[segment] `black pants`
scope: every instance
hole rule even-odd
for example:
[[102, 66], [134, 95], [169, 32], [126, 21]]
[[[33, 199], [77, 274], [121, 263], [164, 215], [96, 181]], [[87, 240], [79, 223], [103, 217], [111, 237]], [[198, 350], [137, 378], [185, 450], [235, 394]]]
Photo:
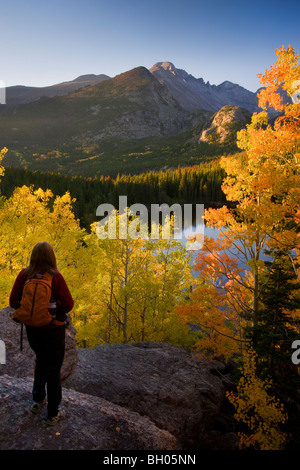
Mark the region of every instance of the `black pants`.
[[62, 398], [62, 390], [60, 378], [60, 372], [64, 357], [65, 349], [65, 325], [50, 325], [46, 327], [26, 327], [27, 336], [30, 346], [36, 355], [36, 361], [34, 374], [33, 395], [34, 402], [41, 402], [45, 399], [47, 390], [48, 412], [48, 418], [56, 416], [58, 412], [58, 408]]

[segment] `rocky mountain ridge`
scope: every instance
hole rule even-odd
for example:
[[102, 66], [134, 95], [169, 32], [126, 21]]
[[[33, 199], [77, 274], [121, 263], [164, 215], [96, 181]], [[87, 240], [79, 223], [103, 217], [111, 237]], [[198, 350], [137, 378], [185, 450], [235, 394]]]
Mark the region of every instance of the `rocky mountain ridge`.
[[149, 70], [158, 80], [169, 88], [173, 96], [184, 109], [192, 113], [197, 110], [202, 109], [209, 111], [215, 112], [226, 105], [233, 105], [245, 108], [252, 113], [258, 111], [258, 103], [256, 93], [249, 91], [237, 84], [227, 81], [224, 82], [219, 85], [212, 85], [208, 82], [205, 83], [201, 77], [197, 79], [182, 69], [178, 69], [170, 62], [158, 62]]
[[[51, 96], [47, 96], [45, 89], [34, 90], [34, 101], [28, 101], [33, 92], [19, 95], [20, 105], [0, 105], [0, 142], [9, 149], [2, 164], [11, 166], [24, 167], [31, 170], [60, 172], [69, 176], [78, 175], [92, 177], [102, 175], [115, 176], [115, 172], [124, 173], [135, 173], [174, 166], [195, 164], [213, 154], [204, 141], [200, 141], [195, 135], [213, 114], [226, 106], [239, 106], [251, 113], [256, 109], [257, 98], [255, 94], [229, 82], [216, 86], [195, 78], [168, 62], [158, 63], [149, 70], [145, 67], [140, 66], [111, 78], [100, 76], [83, 76], [62, 86], [48, 88]], [[214, 145], [214, 156], [224, 150]], [[166, 161], [164, 149], [171, 149]], [[95, 83], [86, 85], [90, 80]], [[61, 90], [70, 90], [63, 94]]]
[[[215, 112], [225, 105], [233, 105], [243, 107], [253, 113], [257, 110], [257, 101], [256, 94], [236, 84], [229, 81], [225, 81], [219, 85], [211, 85], [208, 81], [206, 84], [202, 78], [196, 78], [186, 72], [185, 70], [176, 68], [173, 63], [167, 61], [165, 62], [158, 62], [151, 67], [149, 71], [157, 80], [168, 88], [173, 97], [180, 105], [185, 110], [191, 113], [197, 110], [202, 109]], [[8, 106], [17, 106], [43, 98], [50, 98], [56, 96], [61, 96], [77, 90], [100, 82], [112, 78], [104, 74], [96, 75], [90, 74], [80, 76], [73, 80], [45, 87], [31, 87], [18, 85], [7, 87], [6, 92], [6, 102]], [[117, 76], [122, 76], [125, 72]]]

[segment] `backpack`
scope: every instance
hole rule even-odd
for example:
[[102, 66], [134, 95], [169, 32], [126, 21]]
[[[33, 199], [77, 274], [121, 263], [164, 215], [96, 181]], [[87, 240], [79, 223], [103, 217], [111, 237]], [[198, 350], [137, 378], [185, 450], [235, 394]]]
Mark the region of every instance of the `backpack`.
[[33, 277], [28, 279], [25, 283], [23, 289], [22, 297], [19, 308], [15, 310], [14, 314], [12, 315], [12, 319], [25, 325], [38, 327], [48, 325], [53, 319], [53, 317], [49, 311], [50, 302], [52, 293], [52, 277], [49, 273], [43, 274], [45, 275], [38, 274]]

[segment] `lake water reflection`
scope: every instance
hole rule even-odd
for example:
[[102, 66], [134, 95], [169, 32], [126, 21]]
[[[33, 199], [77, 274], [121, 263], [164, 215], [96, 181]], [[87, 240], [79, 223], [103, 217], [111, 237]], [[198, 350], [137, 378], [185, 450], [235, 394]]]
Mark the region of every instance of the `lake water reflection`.
[[[201, 250], [203, 242], [204, 237], [212, 238], [217, 239], [220, 233], [219, 229], [206, 226], [202, 224], [198, 224], [193, 226], [185, 227], [180, 234], [182, 243], [186, 245], [189, 250], [193, 250], [193, 255], [192, 257], [194, 263]], [[226, 251], [228, 255], [236, 258], [239, 260], [239, 266], [246, 270], [250, 268], [245, 264], [247, 260], [238, 255], [238, 249], [233, 247], [230, 251]], [[189, 236], [194, 236], [197, 234], [203, 235], [199, 237], [198, 243], [197, 240], [192, 243], [187, 244]], [[265, 261], [272, 259], [262, 251], [260, 254], [260, 259]], [[252, 258], [248, 252], [248, 259]]]
[[178, 235], [183, 244], [187, 244], [189, 237], [193, 237], [198, 234], [198, 240], [196, 239], [194, 243], [191, 243], [189, 249], [198, 250], [202, 248], [204, 237], [211, 237], [216, 239], [219, 234], [219, 229], [206, 226], [203, 224], [196, 225], [190, 226], [184, 228], [183, 230], [178, 232]]

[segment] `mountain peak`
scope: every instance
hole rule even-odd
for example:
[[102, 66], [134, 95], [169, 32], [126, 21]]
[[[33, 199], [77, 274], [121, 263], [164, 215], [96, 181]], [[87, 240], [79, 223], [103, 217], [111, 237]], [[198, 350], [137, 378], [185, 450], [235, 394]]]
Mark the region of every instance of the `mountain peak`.
[[138, 66], [130, 70], [117, 75], [112, 79], [115, 81], [124, 81], [129, 79], [131, 80], [134, 78], [144, 79], [147, 78], [152, 78], [152, 74], [150, 72], [146, 67], [142, 66]]
[[255, 94], [227, 80], [218, 86], [212, 85], [208, 82], [206, 84], [202, 78], [196, 78], [185, 71], [186, 70], [176, 68], [171, 62], [166, 61], [164, 62], [158, 62], [149, 70], [159, 81], [170, 89], [172, 95], [182, 108], [189, 112], [193, 112], [200, 109], [215, 112], [226, 105], [236, 105], [247, 109], [252, 112], [257, 111], [257, 100]]
[[231, 89], [235, 87], [240, 86], [230, 81], [227, 80], [218, 85], [219, 88], [222, 89], [226, 90], [227, 89]]
[[157, 63], [153, 65], [153, 67], [149, 69], [151, 73], [162, 69], [164, 70], [168, 70], [173, 73], [175, 74], [177, 70], [173, 63], [172, 63], [168, 61], [163, 61], [165, 62], [157, 62]]

